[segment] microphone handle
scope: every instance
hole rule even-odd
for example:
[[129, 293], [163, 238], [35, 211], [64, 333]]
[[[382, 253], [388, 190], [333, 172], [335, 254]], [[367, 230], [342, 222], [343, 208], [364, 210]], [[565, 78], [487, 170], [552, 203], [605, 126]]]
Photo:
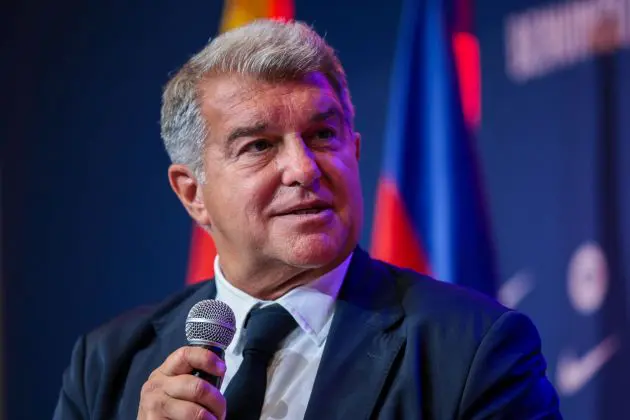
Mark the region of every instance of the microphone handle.
[[[215, 387], [220, 390], [223, 378], [208, 374], [207, 372], [199, 370], [193, 370], [192, 375], [200, 378], [206, 381]], [[211, 351], [215, 354], [222, 360], [224, 360], [224, 350], [221, 348], [216, 346], [195, 344], [191, 344], [192, 346], [201, 347]]]

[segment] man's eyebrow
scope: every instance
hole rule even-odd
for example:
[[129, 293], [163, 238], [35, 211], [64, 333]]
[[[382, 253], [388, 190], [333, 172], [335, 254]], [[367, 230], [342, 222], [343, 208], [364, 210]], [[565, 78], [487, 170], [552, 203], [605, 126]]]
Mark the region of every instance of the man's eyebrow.
[[268, 123], [258, 122], [251, 126], [239, 127], [232, 130], [228, 136], [226, 144], [229, 147], [233, 142], [239, 138], [243, 137], [247, 137], [254, 136], [261, 134], [268, 128]]
[[340, 119], [341, 121], [343, 120], [343, 116], [341, 114], [340, 110], [335, 106], [331, 106], [329, 109], [323, 112], [318, 113], [314, 114], [311, 118], [311, 122], [321, 122], [326, 120], [332, 117], [336, 117]]
[[[225, 145], [227, 149], [238, 139], [242, 137], [251, 137], [262, 134], [269, 128], [268, 124], [264, 122], [258, 122], [250, 126], [237, 127], [230, 131]], [[342, 120], [341, 112], [336, 106], [332, 106], [325, 111], [317, 113], [310, 118], [311, 122], [321, 122], [327, 120], [332, 117], [336, 117]]]

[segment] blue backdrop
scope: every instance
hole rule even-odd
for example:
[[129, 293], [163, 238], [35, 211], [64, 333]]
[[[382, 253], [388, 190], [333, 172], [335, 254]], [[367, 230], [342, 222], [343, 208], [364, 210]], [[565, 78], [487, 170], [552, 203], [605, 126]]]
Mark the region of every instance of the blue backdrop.
[[[72, 345], [77, 336], [131, 307], [157, 301], [184, 286], [191, 222], [167, 184], [167, 159], [159, 137], [160, 91], [168, 75], [217, 32], [222, 5], [221, 1], [123, 1], [93, 2], [32, 0], [13, 4], [4, 16], [1, 73], [7, 106], [3, 147], [3, 329], [4, 381], [7, 419], [50, 418]], [[618, 418], [612, 410], [630, 412], [628, 398], [622, 398], [630, 377], [628, 326], [630, 299], [630, 121], [621, 117], [630, 113], [630, 59], [627, 48], [615, 53], [612, 73], [596, 55], [530, 79], [515, 81], [506, 68], [506, 16], [552, 3], [530, 0], [503, 2], [477, 0], [477, 29], [482, 47], [483, 119], [478, 138], [500, 263], [504, 299], [533, 317], [540, 330], [553, 381], [561, 355], [573, 370], [594, 347], [611, 356], [586, 382], [563, 378], [562, 409], [570, 419]], [[347, 71], [357, 111], [357, 128], [363, 133], [362, 173], [367, 216], [361, 243], [368, 248], [375, 187], [380, 168], [386, 110], [400, 1], [363, 1], [296, 1], [296, 16], [313, 24], [339, 52]], [[616, 75], [614, 104], [602, 94], [607, 84], [600, 73]], [[611, 121], [599, 114], [608, 106], [617, 117]], [[572, 290], [595, 290], [586, 296], [568, 293]]]
[[[477, 28], [482, 54], [483, 112], [479, 143], [482, 154], [505, 295], [518, 302], [518, 308], [533, 318], [541, 333], [550, 376], [561, 394], [562, 411], [567, 419], [614, 419], [630, 417], [630, 321], [630, 120], [630, 53], [630, 0], [570, 2], [519, 0], [505, 2], [477, 0]], [[591, 46], [607, 10], [617, 20], [619, 32], [610, 54], [601, 54]]]

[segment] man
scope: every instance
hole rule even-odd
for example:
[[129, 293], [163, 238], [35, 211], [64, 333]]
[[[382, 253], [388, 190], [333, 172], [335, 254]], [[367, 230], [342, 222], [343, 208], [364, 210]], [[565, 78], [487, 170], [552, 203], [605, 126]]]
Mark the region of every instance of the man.
[[[65, 372], [55, 419], [227, 419], [479, 419], [492, 418], [507, 419], [560, 418], [556, 393], [547, 379], [537, 331], [528, 318], [479, 295], [372, 259], [357, 246], [364, 215], [358, 167], [361, 139], [353, 128], [354, 111], [342, 65], [326, 42], [306, 25], [262, 20], [221, 35], [186, 63], [167, 85], [163, 96], [162, 133], [172, 164], [168, 171], [171, 186], [192, 218], [212, 235], [218, 251], [215, 280], [196, 285], [156, 307], [123, 317], [78, 340], [69, 369]], [[229, 304], [236, 316], [237, 334], [226, 351], [225, 364], [209, 350], [185, 346], [184, 323], [189, 309], [202, 299], [217, 299]], [[261, 367], [254, 345], [258, 333], [262, 339], [278, 335]], [[220, 389], [191, 374], [196, 369], [224, 379]]]

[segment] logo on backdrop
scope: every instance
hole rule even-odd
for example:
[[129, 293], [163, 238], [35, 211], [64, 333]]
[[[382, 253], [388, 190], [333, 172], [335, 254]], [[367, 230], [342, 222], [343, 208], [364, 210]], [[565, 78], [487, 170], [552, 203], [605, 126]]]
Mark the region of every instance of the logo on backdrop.
[[619, 339], [615, 335], [611, 335], [578, 358], [573, 350], [567, 350], [559, 356], [556, 368], [556, 386], [560, 395], [570, 396], [576, 393], [589, 383], [618, 350], [620, 346]]
[[[587, 242], [578, 247], [569, 262], [567, 273], [567, 291], [569, 299], [576, 312], [586, 316], [594, 314], [602, 307], [609, 288], [609, 271], [606, 257], [601, 247], [596, 242]], [[556, 368], [556, 386], [560, 395], [569, 396], [574, 395], [588, 384], [613, 356], [618, 351], [620, 344], [618, 337], [613, 334], [604, 339], [581, 356], [577, 356], [573, 349], [567, 349], [559, 355]]]
[[584, 315], [589, 315], [600, 309], [608, 290], [609, 281], [608, 276], [608, 268], [606, 258], [603, 251], [600, 246], [595, 243], [590, 242], [582, 245], [575, 252], [569, 264], [567, 279], [567, 290], [570, 301], [576, 311]]
[[514, 309], [518, 307], [521, 302], [533, 291], [535, 284], [533, 277], [530, 273], [524, 270], [521, 270], [513, 275], [513, 276], [504, 282], [499, 289], [497, 295], [498, 301], [507, 307]]
[[551, 73], [587, 60], [595, 54], [617, 50], [630, 47], [630, 0], [585, 0], [552, 4], [547, 6], [532, 8], [520, 13], [509, 15], [504, 23], [505, 31], [506, 71], [509, 78], [516, 82], [522, 83]]
[[[579, 246], [573, 254], [569, 262], [567, 272], [567, 293], [572, 306], [580, 314], [586, 316], [592, 315], [600, 309], [604, 303], [609, 287], [609, 271], [606, 257], [602, 249], [597, 243], [590, 241]], [[557, 361], [555, 382], [558, 393], [564, 396], [574, 395], [586, 386], [615, 354], [620, 349], [620, 341], [618, 335], [612, 334], [579, 356], [573, 348], [569, 348], [560, 353]], [[533, 275], [525, 269], [517, 272], [502, 284], [497, 295], [498, 300], [507, 307], [514, 309], [535, 289], [535, 283]]]

